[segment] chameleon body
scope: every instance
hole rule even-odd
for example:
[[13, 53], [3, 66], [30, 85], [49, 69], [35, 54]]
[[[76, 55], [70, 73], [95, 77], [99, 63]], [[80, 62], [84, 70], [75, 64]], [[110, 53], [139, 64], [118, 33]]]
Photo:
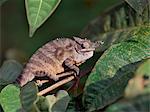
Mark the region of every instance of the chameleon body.
[[62, 38], [54, 40], [50, 42], [49, 42], [37, 50], [31, 57], [25, 67], [22, 73], [18, 79], [18, 83], [19, 82], [21, 86], [25, 85], [26, 83], [32, 80], [35, 76], [40, 77], [47, 76], [51, 79], [55, 80], [56, 82], [59, 78], [58, 75], [66, 71], [65, 70], [63, 64], [71, 70], [75, 71], [76, 75], [80, 74], [79, 73], [79, 69], [78, 66], [83, 63], [88, 59], [92, 57], [95, 49], [98, 45], [99, 44], [90, 41], [90, 40], [78, 38], [79, 37], [74, 37], [74, 40], [67, 38]]

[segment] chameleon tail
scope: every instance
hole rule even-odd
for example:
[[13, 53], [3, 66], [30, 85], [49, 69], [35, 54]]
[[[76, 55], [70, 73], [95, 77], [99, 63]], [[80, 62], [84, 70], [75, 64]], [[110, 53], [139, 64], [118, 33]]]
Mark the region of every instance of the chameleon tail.
[[22, 87], [23, 86], [34, 78], [34, 75], [31, 73], [25, 73], [27, 72], [23, 73], [16, 79], [18, 80], [16, 80], [18, 84]]

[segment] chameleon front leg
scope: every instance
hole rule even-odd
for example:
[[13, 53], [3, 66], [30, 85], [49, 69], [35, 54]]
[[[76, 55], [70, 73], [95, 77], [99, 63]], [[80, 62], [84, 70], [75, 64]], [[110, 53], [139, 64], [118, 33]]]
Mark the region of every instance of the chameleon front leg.
[[72, 60], [74, 59], [69, 59], [71, 58], [67, 59], [66, 59], [64, 63], [67, 67], [75, 71], [77, 73], [74, 74], [75, 78], [75, 81], [73, 85], [69, 88], [66, 90], [71, 90], [73, 87], [74, 91], [75, 92], [76, 92], [78, 87], [79, 81], [79, 77], [76, 77], [79, 75], [79, 71], [80, 71], [78, 67], [76, 66], [74, 61]]
[[70, 72], [65, 72], [57, 75], [57, 77], [58, 79], [62, 77], [69, 76], [75, 74], [75, 72], [73, 71], [68, 71]]
[[79, 75], [79, 69], [75, 64], [74, 60], [70, 58], [67, 58], [64, 62], [65, 66], [66, 66], [70, 69], [75, 71], [75, 75], [74, 73], [75, 77], [78, 75]]

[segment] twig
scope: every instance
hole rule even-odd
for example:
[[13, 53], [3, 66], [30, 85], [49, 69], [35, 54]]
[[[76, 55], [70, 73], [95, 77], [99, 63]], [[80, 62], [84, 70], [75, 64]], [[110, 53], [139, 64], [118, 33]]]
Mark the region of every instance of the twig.
[[55, 89], [60, 86], [68, 82], [69, 82], [75, 78], [74, 76], [69, 76], [71, 77], [68, 77], [64, 79], [49, 87], [41, 91], [36, 95], [41, 96], [53, 90], [54, 89]]

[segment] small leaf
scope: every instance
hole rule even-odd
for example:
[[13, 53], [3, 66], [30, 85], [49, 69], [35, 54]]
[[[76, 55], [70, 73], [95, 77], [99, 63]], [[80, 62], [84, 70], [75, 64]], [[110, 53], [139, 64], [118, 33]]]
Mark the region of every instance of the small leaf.
[[22, 72], [23, 68], [21, 64], [14, 60], [7, 60], [9, 61], [5, 61], [0, 69], [0, 85], [4, 85], [9, 84], [15, 82], [17, 78], [20, 74]]
[[150, 3], [149, 0], [125, 0], [134, 10], [140, 14], [142, 14], [143, 11], [147, 4], [148, 5]]
[[46, 101], [46, 97], [42, 96], [39, 96], [38, 99], [35, 104], [37, 108], [37, 110], [41, 111], [42, 112], [48, 112], [48, 105]]
[[143, 94], [145, 95], [135, 97], [135, 98], [130, 100], [127, 102], [128, 101], [124, 102], [119, 102], [110, 106], [106, 109], [106, 112], [149, 112], [149, 105], [150, 101], [149, 94]]
[[30, 82], [28, 83], [24, 86], [21, 88], [20, 96], [22, 105], [24, 110], [28, 111], [32, 111], [31, 110], [37, 98], [37, 94], [38, 90], [36, 84], [34, 82]]
[[55, 10], [61, 1], [62, 0], [25, 0], [27, 15], [29, 25], [30, 29], [29, 34], [31, 38], [32, 36], [37, 29], [38, 28], [42, 25]]
[[52, 110], [52, 112], [66, 112], [66, 110], [70, 100], [70, 96], [69, 95], [66, 91], [62, 90], [60, 90], [57, 94], [56, 96], [57, 100], [57, 102], [53, 105]]
[[1, 104], [4, 111], [5, 112], [16, 112], [20, 107], [21, 109], [21, 103], [19, 95], [20, 93], [20, 89], [17, 87], [11, 84], [7, 86], [1, 91], [0, 96], [0, 104]]
[[53, 95], [49, 95], [47, 96], [46, 97], [46, 102], [45, 103], [48, 107], [48, 112], [52, 112], [52, 108], [54, 104], [55, 104], [57, 100], [55, 96]]
[[48, 95], [45, 97], [39, 97], [39, 99], [36, 104], [37, 104], [37, 105], [39, 109], [39, 110], [43, 112], [43, 111], [48, 112], [46, 111], [51, 112], [65, 112], [67, 107], [70, 100], [70, 98], [67, 92], [63, 90], [61, 90], [57, 92], [56, 97], [53, 93], [53, 95]]

